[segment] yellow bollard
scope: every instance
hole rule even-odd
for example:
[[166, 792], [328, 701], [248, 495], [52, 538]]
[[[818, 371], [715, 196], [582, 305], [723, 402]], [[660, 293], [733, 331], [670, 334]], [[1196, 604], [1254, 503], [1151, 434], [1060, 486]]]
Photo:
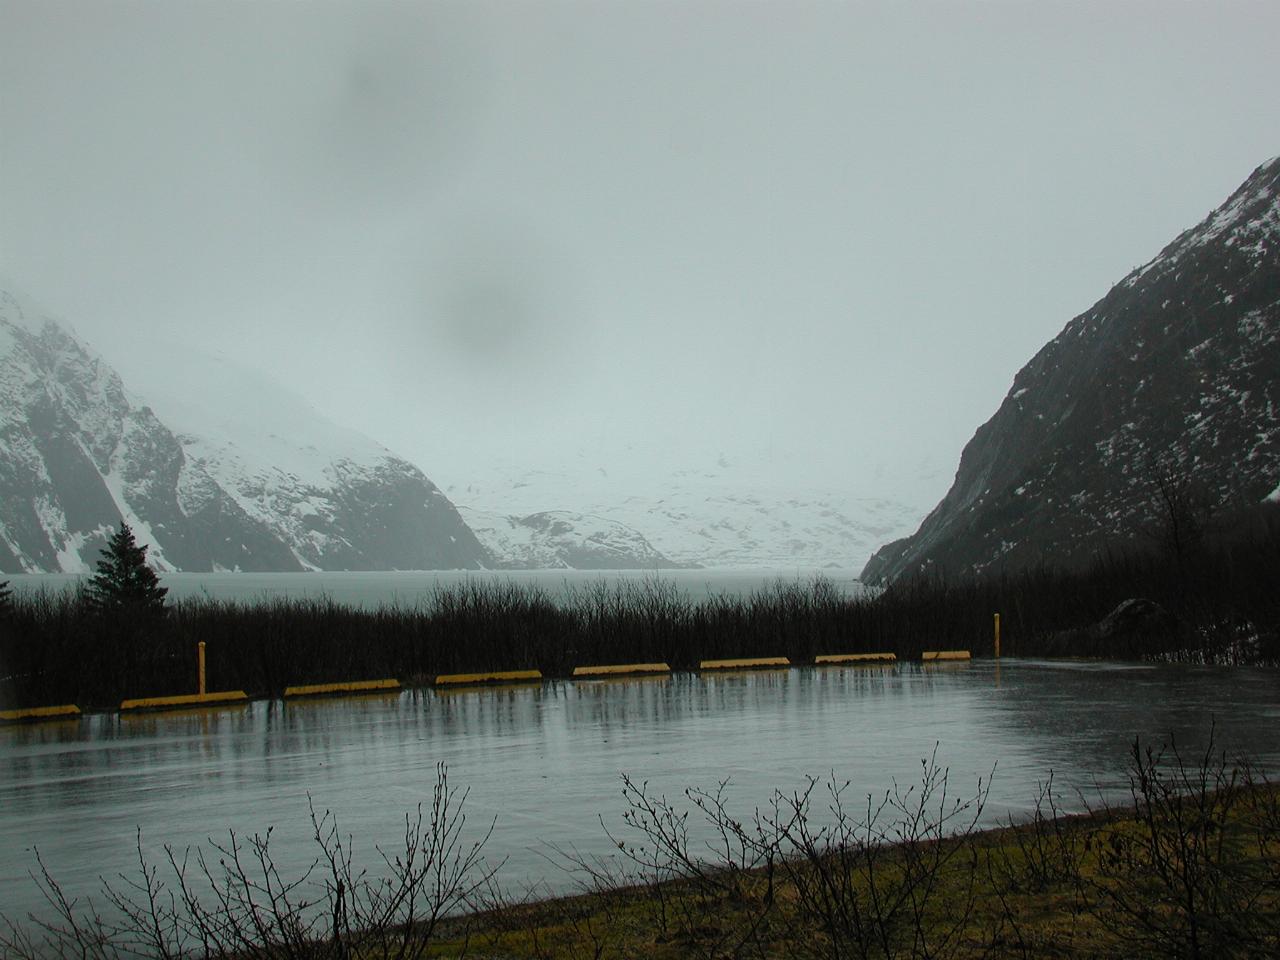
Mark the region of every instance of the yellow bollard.
[[201, 640], [198, 644], [198, 693], [203, 697], [206, 693], [206, 643]]
[[998, 612], [994, 614], [994, 658], [999, 659], [1001, 655], [1000, 638], [1000, 615]]

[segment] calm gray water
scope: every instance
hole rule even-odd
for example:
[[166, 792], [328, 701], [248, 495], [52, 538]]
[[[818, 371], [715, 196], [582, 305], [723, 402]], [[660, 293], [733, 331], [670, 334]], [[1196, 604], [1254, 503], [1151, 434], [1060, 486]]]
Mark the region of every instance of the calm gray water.
[[[713, 595], [744, 595], [780, 582], [808, 584], [820, 575], [846, 595], [855, 595], [863, 589], [856, 580], [857, 570], [830, 568], [750, 568], [734, 569], [638, 571], [535, 570], [507, 571], [402, 571], [282, 573], [165, 573], [160, 576], [172, 599], [207, 596], [217, 599], [251, 602], [281, 598], [327, 597], [339, 603], [367, 607], [429, 603], [437, 590], [472, 583], [512, 583], [536, 587], [555, 597], [562, 597], [575, 589], [601, 583], [609, 585], [656, 580], [668, 583], [694, 601]], [[17, 591], [69, 591], [86, 579], [88, 575], [67, 574], [7, 575]]]
[[915, 664], [589, 682], [451, 692], [413, 691], [391, 696], [300, 703], [258, 702], [225, 710], [138, 716], [92, 716], [72, 722], [0, 729], [0, 911], [12, 916], [44, 908], [26, 874], [36, 845], [55, 874], [75, 896], [92, 892], [96, 877], [130, 869], [139, 826], [149, 849], [202, 843], [206, 837], [276, 828], [273, 841], [287, 865], [308, 861], [307, 797], [335, 812], [370, 860], [374, 841], [393, 848], [402, 834], [404, 813], [430, 795], [436, 763], [446, 761], [453, 785], [470, 787], [471, 825], [498, 818], [488, 852], [509, 860], [501, 875], [510, 889], [539, 881], [563, 889], [568, 879], [544, 857], [551, 844], [602, 854], [610, 848], [597, 818], [621, 829], [621, 770], [670, 794], [731, 778], [731, 797], [745, 816], [774, 789], [802, 787], [806, 775], [849, 777], [857, 796], [914, 778], [937, 743], [939, 761], [951, 768], [953, 793], [966, 793], [998, 763], [987, 819], [1028, 810], [1035, 783], [1054, 771], [1059, 786], [1112, 793], [1122, 786], [1126, 746], [1136, 734], [1201, 747], [1214, 723], [1221, 746], [1253, 756], [1273, 771], [1280, 762], [1280, 671], [1008, 660], [926, 668]]

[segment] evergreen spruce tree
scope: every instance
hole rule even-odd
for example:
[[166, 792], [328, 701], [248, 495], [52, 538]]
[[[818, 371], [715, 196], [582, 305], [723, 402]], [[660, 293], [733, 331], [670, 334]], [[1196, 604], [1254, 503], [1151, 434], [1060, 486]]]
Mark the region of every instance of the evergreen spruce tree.
[[129, 526], [122, 519], [119, 531], [111, 537], [97, 564], [97, 572], [88, 582], [86, 592], [89, 603], [97, 611], [164, 613], [167, 588], [161, 587], [157, 576], [146, 560], [147, 546], [138, 546]]
[[8, 619], [12, 612], [12, 594], [9, 581], [2, 581], [0, 584], [0, 620]]

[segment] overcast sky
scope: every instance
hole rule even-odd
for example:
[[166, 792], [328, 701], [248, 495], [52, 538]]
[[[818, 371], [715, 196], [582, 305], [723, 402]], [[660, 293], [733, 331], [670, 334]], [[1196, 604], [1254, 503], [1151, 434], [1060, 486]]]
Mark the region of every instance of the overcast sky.
[[543, 466], [593, 447], [612, 469], [643, 470], [655, 449], [695, 465], [723, 453], [782, 482], [868, 485], [876, 464], [954, 463], [964, 442], [994, 411], [1020, 365], [1112, 284], [1205, 214], [1280, 147], [1280, 2], [1252, 2], [705, 2], [173, 2], [0, 0], [0, 270], [105, 351], [124, 335], [217, 350], [273, 373], [339, 422], [361, 429], [419, 463], [433, 479], [454, 482], [501, 457]]

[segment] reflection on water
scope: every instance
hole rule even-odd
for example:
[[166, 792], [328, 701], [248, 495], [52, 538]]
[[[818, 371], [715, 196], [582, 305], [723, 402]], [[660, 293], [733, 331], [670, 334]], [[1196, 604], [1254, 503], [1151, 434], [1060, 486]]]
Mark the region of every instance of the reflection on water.
[[1251, 754], [1273, 770], [1280, 759], [1280, 673], [1271, 670], [1006, 661], [928, 667], [906, 664], [609, 679], [441, 692], [421, 690], [333, 700], [249, 703], [210, 711], [82, 718], [76, 721], [0, 729], [0, 909], [13, 916], [42, 906], [27, 876], [34, 844], [73, 896], [91, 891], [96, 877], [129, 869], [138, 826], [149, 851], [202, 843], [209, 835], [252, 834], [274, 824], [273, 844], [287, 868], [310, 862], [307, 798], [336, 814], [366, 853], [401, 836], [405, 812], [430, 796], [437, 762], [447, 762], [453, 784], [471, 788], [467, 806], [474, 826], [498, 818], [488, 853], [509, 860], [502, 874], [509, 884], [563, 880], [542, 856], [548, 843], [600, 854], [609, 849], [598, 816], [616, 829], [622, 809], [618, 775], [623, 770], [668, 794], [731, 779], [730, 799], [746, 814], [775, 788], [795, 789], [810, 775], [836, 774], [860, 794], [911, 781], [935, 746], [961, 794], [998, 764], [988, 817], [1026, 810], [1036, 782], [1052, 771], [1066, 789], [1115, 791], [1123, 782], [1126, 745], [1136, 736], [1175, 739], [1189, 750], [1203, 745], [1212, 724], [1227, 751]]

